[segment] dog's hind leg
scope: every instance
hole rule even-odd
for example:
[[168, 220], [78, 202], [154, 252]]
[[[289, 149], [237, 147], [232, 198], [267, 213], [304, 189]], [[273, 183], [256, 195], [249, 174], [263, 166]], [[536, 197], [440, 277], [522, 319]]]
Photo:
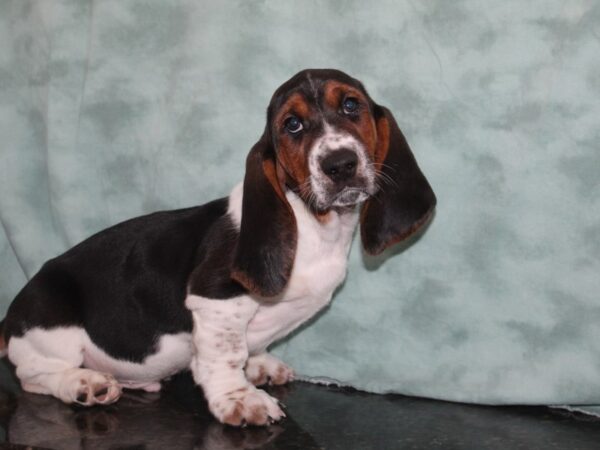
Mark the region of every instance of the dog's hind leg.
[[75, 327], [47, 329], [36, 328], [29, 330], [22, 336], [10, 338], [8, 349], [8, 357], [16, 367], [16, 374], [19, 379], [24, 390], [33, 393], [52, 395], [66, 403], [75, 403], [87, 406], [98, 404], [109, 404], [115, 402], [121, 396], [121, 387], [112, 375], [80, 367], [83, 362], [85, 344], [87, 336], [81, 328]]

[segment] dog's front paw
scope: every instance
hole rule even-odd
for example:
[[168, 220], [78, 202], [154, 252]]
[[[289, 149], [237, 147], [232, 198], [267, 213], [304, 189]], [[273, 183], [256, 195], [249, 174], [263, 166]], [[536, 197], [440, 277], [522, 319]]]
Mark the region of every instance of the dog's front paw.
[[267, 353], [263, 353], [258, 355], [249, 357], [245, 367], [246, 378], [257, 387], [264, 384], [283, 385], [293, 380], [295, 375], [293, 370], [283, 362]]
[[265, 392], [250, 385], [222, 395], [209, 401], [209, 407], [214, 416], [222, 423], [235, 426], [254, 425], [267, 425], [278, 421], [285, 416], [276, 399], [270, 396]]

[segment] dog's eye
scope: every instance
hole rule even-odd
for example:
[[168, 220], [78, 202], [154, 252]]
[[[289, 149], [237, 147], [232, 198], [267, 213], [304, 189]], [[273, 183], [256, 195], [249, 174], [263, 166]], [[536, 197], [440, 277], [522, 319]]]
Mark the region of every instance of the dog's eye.
[[303, 128], [302, 121], [301, 123], [300, 119], [294, 116], [291, 116], [285, 121], [284, 125], [287, 131], [293, 134], [300, 132]]
[[342, 106], [344, 113], [348, 114], [352, 114], [356, 112], [358, 109], [359, 104], [357, 99], [352, 97], [347, 97], [343, 102]]

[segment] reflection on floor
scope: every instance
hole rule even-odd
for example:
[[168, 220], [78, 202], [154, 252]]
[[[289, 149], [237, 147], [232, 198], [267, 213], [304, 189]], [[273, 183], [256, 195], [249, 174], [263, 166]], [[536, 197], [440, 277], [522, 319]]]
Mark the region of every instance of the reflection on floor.
[[0, 363], [0, 448], [26, 448], [21, 446], [58, 449], [227, 449], [405, 449], [585, 449], [600, 448], [600, 421], [540, 407], [487, 407], [456, 404], [398, 396], [383, 396], [299, 383], [269, 391], [287, 405], [288, 418], [281, 423], [267, 428], [252, 427], [237, 429], [220, 425], [213, 420], [207, 410], [200, 390], [194, 386], [189, 374], [178, 375], [165, 385], [160, 395], [127, 390], [117, 404], [106, 407], [81, 408], [65, 405], [51, 397], [24, 393], [18, 387], [6, 363]]

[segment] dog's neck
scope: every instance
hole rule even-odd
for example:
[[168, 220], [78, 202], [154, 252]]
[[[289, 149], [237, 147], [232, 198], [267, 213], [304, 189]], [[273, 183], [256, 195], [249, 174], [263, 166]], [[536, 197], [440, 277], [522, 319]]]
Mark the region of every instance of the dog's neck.
[[[325, 225], [331, 222], [337, 223], [337, 219], [341, 219], [343, 223], [349, 223], [354, 222], [353, 228], [356, 226], [356, 221], [358, 217], [359, 205], [351, 207], [342, 207], [334, 208], [321, 212], [315, 211], [304, 202], [297, 193], [288, 188], [286, 191], [286, 197], [292, 208], [297, 219], [299, 216], [310, 215], [319, 223]], [[229, 203], [228, 212], [235, 226], [239, 229], [241, 222], [241, 217], [243, 194], [243, 183], [239, 182], [232, 190], [229, 196]]]

